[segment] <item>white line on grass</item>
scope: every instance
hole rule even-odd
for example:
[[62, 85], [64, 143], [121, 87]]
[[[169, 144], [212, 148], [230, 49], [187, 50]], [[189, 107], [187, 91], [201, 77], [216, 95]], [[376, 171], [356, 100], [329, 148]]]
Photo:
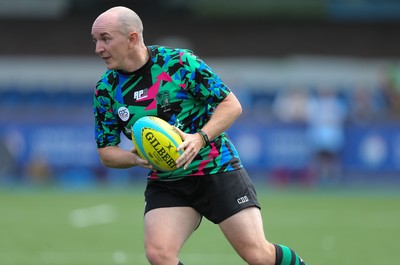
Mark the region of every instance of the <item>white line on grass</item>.
[[115, 208], [109, 204], [102, 204], [91, 207], [76, 209], [70, 212], [69, 219], [72, 225], [77, 228], [82, 228], [91, 226], [96, 225], [105, 224], [114, 222], [117, 216]]
[[[35, 254], [28, 254], [21, 252], [0, 252], [0, 264], [19, 264], [42, 265], [69, 265], [73, 264], [86, 265], [119, 265], [124, 264], [147, 265], [148, 261], [146, 260], [145, 253], [133, 252], [128, 252], [120, 250], [117, 250], [113, 252], [109, 252], [67, 251], [46, 251]], [[193, 265], [202, 265], [206, 262], [210, 264], [229, 265], [244, 264], [242, 260], [236, 255], [231, 253], [182, 253], [181, 257], [183, 262]]]

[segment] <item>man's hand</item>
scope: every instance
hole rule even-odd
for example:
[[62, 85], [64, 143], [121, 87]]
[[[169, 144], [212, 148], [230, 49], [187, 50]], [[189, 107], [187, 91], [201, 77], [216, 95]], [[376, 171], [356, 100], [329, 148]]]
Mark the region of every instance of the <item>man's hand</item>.
[[193, 160], [195, 158], [199, 151], [203, 146], [204, 145], [203, 140], [201, 135], [197, 133], [193, 134], [189, 134], [182, 132], [179, 128], [175, 127], [174, 128], [179, 134], [183, 141], [183, 143], [182, 144], [178, 146], [177, 151], [184, 150], [182, 154], [176, 161], [177, 168], [183, 167], [186, 170], [188, 166]]
[[133, 146], [130, 151], [135, 155], [136, 161], [137, 166], [143, 167], [152, 170], [154, 169], [150, 163], [146, 160], [142, 159], [138, 154], [136, 148]]

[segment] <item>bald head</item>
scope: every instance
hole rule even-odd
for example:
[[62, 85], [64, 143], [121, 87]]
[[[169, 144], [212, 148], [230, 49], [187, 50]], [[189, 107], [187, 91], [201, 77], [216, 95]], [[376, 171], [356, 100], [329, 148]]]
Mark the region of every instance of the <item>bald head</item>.
[[110, 26], [124, 34], [127, 34], [131, 32], [137, 32], [142, 39], [143, 29], [143, 25], [141, 20], [139, 16], [132, 10], [128, 8], [120, 6], [111, 8], [98, 16], [93, 25], [93, 27], [106, 24]]

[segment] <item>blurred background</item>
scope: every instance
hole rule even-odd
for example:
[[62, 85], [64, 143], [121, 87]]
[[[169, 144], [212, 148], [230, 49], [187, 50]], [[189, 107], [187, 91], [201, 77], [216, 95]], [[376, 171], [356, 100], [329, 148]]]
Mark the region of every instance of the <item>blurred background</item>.
[[[224, 0], [214, 1], [208, 0], [186, 1], [182, 0], [126, 1], [92, 0], [0, 0], [0, 31], [3, 37], [0, 45], [0, 185], [59, 185], [67, 187], [85, 187], [100, 184], [125, 186], [145, 179], [145, 172], [139, 169], [123, 170], [108, 170], [100, 164], [96, 150], [93, 131], [92, 94], [95, 84], [105, 70], [103, 62], [95, 55], [90, 33], [93, 21], [102, 12], [115, 5], [124, 5], [133, 9], [143, 18], [145, 43], [191, 48], [210, 65], [232, 89], [242, 102], [244, 111], [242, 116], [229, 131], [237, 146], [245, 165], [253, 178], [274, 185], [335, 186], [397, 186], [400, 181], [400, 2], [395, 0], [260, 0], [244, 1]], [[130, 148], [131, 142], [125, 141], [121, 145]]]
[[[268, 240], [293, 247], [309, 264], [332, 265], [355, 265], [397, 264], [400, 228], [400, 0], [159, 0], [148, 1], [87, 0], [0, 0], [0, 195], [0, 265], [79, 265], [146, 264], [143, 243], [143, 192], [147, 171], [137, 168], [118, 170], [105, 168], [99, 161], [95, 144], [92, 100], [95, 84], [106, 69], [102, 60], [96, 56], [90, 34], [93, 21], [102, 12], [116, 4], [132, 8], [143, 18], [145, 43], [191, 48], [212, 67], [239, 98], [243, 106], [243, 114], [228, 132], [238, 149], [244, 164], [256, 183]], [[181, 257], [185, 264], [239, 265], [243, 263], [215, 225], [204, 219], [201, 226], [184, 247]], [[130, 150], [131, 142], [125, 139], [120, 146]]]

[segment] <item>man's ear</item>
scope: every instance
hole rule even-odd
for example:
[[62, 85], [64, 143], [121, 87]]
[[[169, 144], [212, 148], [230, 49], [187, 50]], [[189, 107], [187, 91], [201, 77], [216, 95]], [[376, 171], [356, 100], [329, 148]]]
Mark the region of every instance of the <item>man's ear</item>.
[[130, 45], [135, 46], [137, 44], [139, 37], [137, 32], [131, 32], [131, 34], [130, 32], [128, 36], [130, 44]]

